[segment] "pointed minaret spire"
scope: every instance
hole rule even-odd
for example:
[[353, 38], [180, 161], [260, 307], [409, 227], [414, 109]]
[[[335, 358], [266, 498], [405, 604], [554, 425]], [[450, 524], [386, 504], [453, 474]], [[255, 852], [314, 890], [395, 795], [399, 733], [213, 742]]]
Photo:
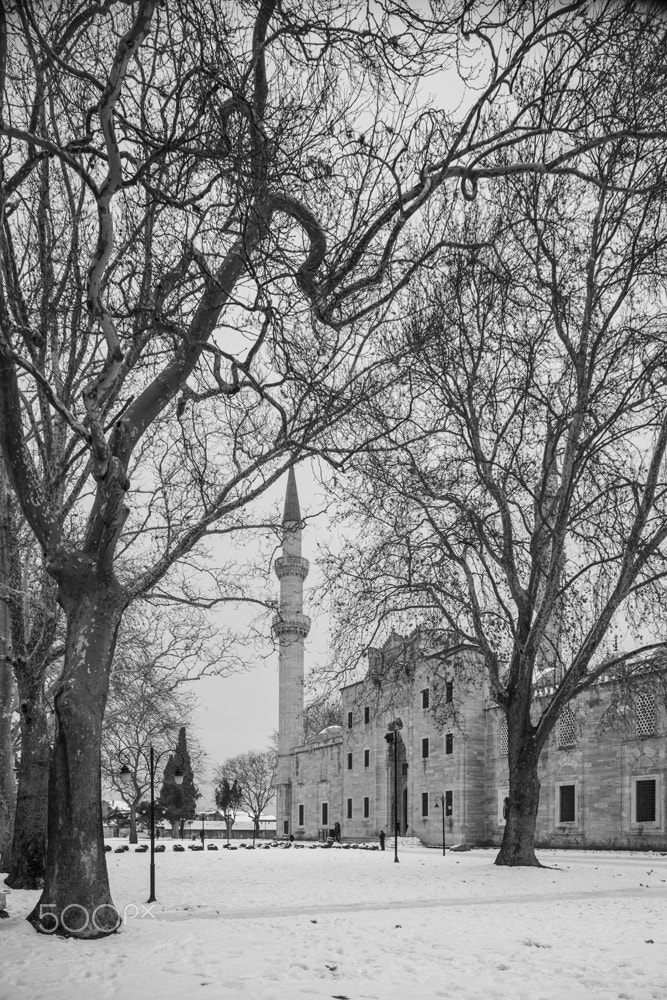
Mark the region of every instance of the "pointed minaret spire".
[[283, 521], [283, 526], [291, 522], [301, 523], [301, 515], [295, 474], [293, 465], [291, 466], [288, 473], [288, 479], [285, 498]]
[[294, 468], [289, 468], [282, 525], [283, 529], [282, 555], [275, 560], [275, 571], [280, 583], [280, 609], [274, 618], [273, 629], [279, 643], [279, 739], [277, 779], [277, 808], [278, 828], [280, 833], [290, 833], [294, 824], [292, 792], [291, 750], [303, 742], [304, 684], [304, 641], [310, 629], [310, 620], [303, 612], [303, 583], [308, 573], [309, 562], [301, 556], [302, 522]]

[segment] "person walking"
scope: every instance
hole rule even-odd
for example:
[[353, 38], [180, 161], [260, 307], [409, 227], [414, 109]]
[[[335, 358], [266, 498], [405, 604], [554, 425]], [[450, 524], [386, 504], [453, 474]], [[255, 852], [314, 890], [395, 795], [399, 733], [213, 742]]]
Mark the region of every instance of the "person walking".
[[385, 851], [385, 834], [384, 830], [381, 830], [379, 835], [381, 851]]

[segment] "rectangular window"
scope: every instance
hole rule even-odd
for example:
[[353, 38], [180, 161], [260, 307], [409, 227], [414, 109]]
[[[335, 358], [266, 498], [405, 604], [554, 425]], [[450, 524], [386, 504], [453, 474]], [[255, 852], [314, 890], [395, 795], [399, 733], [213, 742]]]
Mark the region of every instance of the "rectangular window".
[[636, 719], [636, 734], [639, 738], [652, 736], [656, 734], [657, 719], [656, 706], [655, 699], [649, 694], [643, 693], [638, 696], [635, 707]]
[[364, 767], [366, 768], [370, 766], [370, 750], [368, 749], [364, 749]]
[[289, 832], [289, 820], [284, 820], [283, 823], [283, 832], [286, 836]]
[[429, 738], [422, 738], [422, 758], [424, 759], [429, 757]]
[[421, 798], [422, 800], [422, 812], [421, 810], [422, 817], [427, 817], [429, 812], [429, 797], [428, 792], [422, 792]]
[[430, 692], [428, 688], [421, 690], [422, 709], [426, 709], [429, 708]]
[[449, 703], [453, 701], [453, 681], [446, 681], [445, 701]]
[[303, 827], [304, 825], [305, 812], [303, 804], [299, 804], [298, 809], [298, 823], [299, 827]]
[[574, 823], [576, 820], [576, 792], [575, 785], [561, 785], [559, 788], [559, 814], [558, 823]]
[[352, 817], [352, 799], [348, 797], [347, 802], [347, 819], [351, 819]]
[[352, 769], [353, 765], [353, 756], [351, 752], [347, 752], [347, 769]]
[[445, 793], [445, 816], [452, 816], [453, 812], [453, 791], [448, 789]]
[[321, 808], [321, 822], [323, 827], [328, 827], [328, 803], [323, 801]]
[[370, 721], [370, 708], [367, 706], [365, 706], [364, 711], [364, 722], [367, 726], [368, 725]]
[[447, 733], [445, 739], [445, 753], [448, 755], [453, 753], [453, 733]]
[[352, 729], [353, 721], [353, 714], [351, 711], [347, 713], [347, 725], [348, 729]]
[[576, 741], [576, 732], [574, 715], [570, 709], [566, 707], [561, 714], [559, 718], [558, 733], [558, 747], [570, 747], [574, 745]]
[[635, 806], [636, 823], [655, 822], [657, 817], [656, 804], [656, 779], [636, 780], [635, 789], [636, 799]]
[[365, 819], [369, 818], [370, 812], [370, 801], [369, 797], [364, 797], [363, 802], [363, 815]]
[[505, 717], [501, 719], [500, 734], [500, 754], [503, 756], [507, 756], [508, 752], [508, 725], [507, 718]]

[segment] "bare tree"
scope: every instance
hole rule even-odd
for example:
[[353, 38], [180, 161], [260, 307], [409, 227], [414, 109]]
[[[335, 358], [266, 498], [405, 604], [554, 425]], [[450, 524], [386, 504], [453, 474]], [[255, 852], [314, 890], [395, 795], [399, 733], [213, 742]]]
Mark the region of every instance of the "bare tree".
[[[107, 879], [101, 830], [99, 755], [102, 721], [117, 630], [127, 605], [165, 581], [177, 563], [212, 534], [242, 530], [252, 505], [292, 462], [326, 446], [329, 430], [383, 383], [372, 339], [381, 312], [439, 248], [460, 245], [451, 228], [486, 180], [513, 173], [590, 173], [585, 155], [619, 135], [632, 147], [667, 135], [653, 107], [628, 95], [598, 115], [594, 95], [608, 84], [603, 68], [620, 58], [629, 81], [637, 85], [636, 48], [665, 46], [652, 12], [627, 3], [510, 4], [508, 8], [462, 2], [435, 17], [406, 2], [359, 12], [355, 3], [325, 15], [307, 5], [297, 10], [262, 0], [257, 8], [189, 2], [55, 6], [18, 0], [0, 12], [1, 170], [0, 439], [10, 481], [57, 587], [67, 626], [63, 674], [55, 694], [56, 731], [49, 786], [49, 839], [44, 894], [29, 919], [38, 930], [96, 937], [118, 927]], [[457, 67], [465, 94], [457, 109], [425, 108], [418, 82], [444, 65]], [[540, 160], [525, 161], [517, 148], [528, 129], [545, 139]], [[511, 116], [498, 125], [499, 106]]]
[[[187, 725], [192, 709], [192, 698], [185, 695], [177, 681], [178, 664], [173, 661], [175, 650], [166, 655], [144, 643], [139, 647], [126, 641], [120, 643], [111, 677], [109, 697], [102, 731], [102, 776], [118, 795], [126, 801], [130, 810], [130, 843], [137, 843], [137, 812], [150, 787], [148, 752], [150, 745], [161, 751], [175, 746], [181, 727]], [[130, 769], [129, 780], [119, 778], [123, 763]]]
[[46, 810], [49, 766], [53, 732], [52, 689], [62, 666], [64, 638], [54, 582], [45, 571], [37, 546], [11, 493], [6, 491], [1, 499], [0, 547], [4, 552], [3, 599], [7, 625], [6, 664], [14, 675], [17, 696], [15, 706], [19, 723], [19, 744], [14, 755], [18, 763], [18, 781], [11, 846], [6, 852], [8, 875], [6, 881], [10, 887], [33, 889], [42, 887], [46, 853]]
[[261, 816], [274, 796], [277, 758], [275, 750], [269, 749], [265, 751], [252, 750], [226, 760], [220, 768], [216, 781], [221, 788], [226, 778], [240, 789], [240, 803], [253, 819], [253, 845], [259, 830]]
[[601, 183], [596, 192], [570, 178], [536, 178], [506, 185], [495, 206], [479, 207], [476, 226], [498, 228], [511, 219], [495, 242], [495, 254], [480, 255], [474, 266], [458, 258], [443, 264], [442, 283], [426, 291], [404, 331], [415, 352], [404, 370], [404, 392], [387, 398], [369, 416], [376, 428], [401, 425], [356, 464], [360, 482], [347, 485], [348, 506], [360, 517], [359, 537], [369, 541], [357, 558], [332, 559], [332, 578], [341, 580], [336, 602], [345, 605], [346, 590], [353, 595], [339, 624], [346, 633], [356, 621], [382, 629], [394, 623], [425, 629], [438, 657], [458, 663], [460, 671], [485, 671], [491, 698], [503, 709], [508, 722], [509, 812], [497, 864], [536, 865], [533, 843], [539, 796], [538, 760], [543, 746], [567, 703], [602, 678], [622, 680], [642, 673], [644, 683], [654, 683], [647, 663], [665, 644], [664, 612], [667, 569], [667, 417], [665, 275], [667, 231], [663, 193], [632, 193], [631, 178], [652, 166], [618, 146], [597, 157]]
[[342, 705], [339, 698], [324, 695], [317, 698], [306, 705], [304, 712], [304, 742], [310, 742], [316, 739], [322, 730], [330, 726], [342, 726]]

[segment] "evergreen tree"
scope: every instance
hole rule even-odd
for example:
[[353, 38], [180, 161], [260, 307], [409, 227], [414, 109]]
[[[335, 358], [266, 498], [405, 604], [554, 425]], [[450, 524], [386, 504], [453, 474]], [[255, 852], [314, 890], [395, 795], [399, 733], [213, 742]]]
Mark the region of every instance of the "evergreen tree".
[[229, 846], [230, 835], [236, 816], [237, 811], [242, 802], [243, 792], [236, 779], [230, 784], [228, 778], [224, 777], [221, 783], [215, 790], [215, 796], [216, 804], [222, 811], [224, 816], [227, 828], [227, 843]]
[[[196, 800], [199, 796], [193, 777], [193, 773], [187, 746], [185, 727], [180, 727], [177, 745], [178, 754], [170, 755], [165, 768], [162, 788], [156, 804], [156, 813], [166, 818], [172, 824], [172, 838], [177, 838], [181, 832], [183, 820], [194, 818], [196, 813]], [[178, 786], [174, 781], [177, 770], [183, 771], [183, 783]]]

